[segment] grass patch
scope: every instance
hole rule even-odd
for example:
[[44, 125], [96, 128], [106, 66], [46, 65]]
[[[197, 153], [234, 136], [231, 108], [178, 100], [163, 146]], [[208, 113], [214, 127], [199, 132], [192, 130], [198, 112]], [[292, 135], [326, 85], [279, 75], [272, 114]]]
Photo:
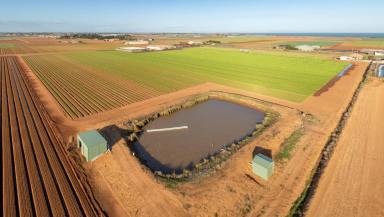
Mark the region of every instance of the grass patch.
[[303, 135], [304, 133], [304, 131], [301, 127], [300, 129], [296, 129], [283, 143], [281, 146], [282, 146], [282, 148], [278, 154], [276, 155], [276, 159], [277, 161], [281, 161], [286, 159], [290, 159], [291, 158], [291, 154], [295, 147], [298, 142]]
[[9, 48], [16, 47], [16, 45], [15, 44], [7, 43], [0, 43], [0, 48]]
[[68, 59], [106, 73], [120, 77], [165, 93], [171, 92], [207, 82], [212, 82], [259, 93], [295, 102], [300, 102], [318, 90], [345, 67], [346, 63], [336, 61], [318, 56], [289, 54], [282, 52], [259, 52], [243, 53], [233, 49], [215, 48], [193, 48], [181, 50], [159, 52], [139, 53], [134, 54], [116, 51], [82, 52], [62, 54]]
[[4, 36], [0, 36], [0, 41], [3, 40], [12, 40], [16, 38], [14, 37]]
[[286, 44], [293, 46], [305, 45], [314, 46], [321, 46], [319, 47], [330, 46], [335, 45], [340, 43], [342, 42], [336, 41], [303, 41], [301, 42], [287, 42]]
[[384, 39], [382, 40], [365, 40], [351, 41], [347, 43], [349, 44], [359, 46], [377, 46], [384, 47]]

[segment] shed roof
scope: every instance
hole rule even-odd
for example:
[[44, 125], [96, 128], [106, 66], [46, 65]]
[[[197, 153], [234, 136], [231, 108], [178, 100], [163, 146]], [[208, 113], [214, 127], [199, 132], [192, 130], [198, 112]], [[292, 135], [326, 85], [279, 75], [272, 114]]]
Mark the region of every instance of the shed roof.
[[273, 160], [270, 158], [260, 153], [256, 155], [255, 155], [253, 159], [253, 162], [258, 164], [264, 167], [266, 167], [266, 168], [271, 166], [272, 164], [273, 166]]
[[82, 132], [78, 134], [78, 136], [88, 147], [101, 144], [102, 143], [107, 143], [107, 142], [101, 134], [95, 130], [91, 130], [91, 131]]

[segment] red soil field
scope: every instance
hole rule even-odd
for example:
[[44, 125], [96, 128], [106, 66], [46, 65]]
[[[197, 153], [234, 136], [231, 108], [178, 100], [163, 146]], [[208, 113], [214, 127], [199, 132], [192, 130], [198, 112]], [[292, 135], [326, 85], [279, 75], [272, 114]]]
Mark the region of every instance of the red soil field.
[[92, 195], [87, 194], [87, 185], [81, 182], [73, 161], [68, 156], [64, 149], [64, 145], [57, 135], [56, 130], [43, 106], [31, 90], [27, 79], [16, 57], [0, 57], [1, 95], [2, 157], [2, 182], [3, 216], [99, 216], [103, 214]]
[[377, 80], [371, 80], [363, 88], [355, 105], [332, 157], [320, 180], [319, 185], [307, 212], [307, 216], [314, 216], [318, 217], [327, 216], [384, 216], [384, 166], [384, 159], [383, 155], [384, 151], [384, 136], [383, 132], [384, 124], [384, 101], [382, 100], [384, 95], [384, 82]]
[[0, 55], [14, 55], [18, 54], [29, 55], [36, 55], [44, 53], [81, 51], [88, 50], [109, 50], [113, 49], [122, 45], [123, 43], [118, 41], [116, 42], [108, 42], [86, 39], [74, 39], [76, 40], [64, 39], [43, 38], [37, 37], [18, 37], [13, 39], [7, 40], [0, 40], [0, 44], [12, 44], [13, 46], [0, 48]]

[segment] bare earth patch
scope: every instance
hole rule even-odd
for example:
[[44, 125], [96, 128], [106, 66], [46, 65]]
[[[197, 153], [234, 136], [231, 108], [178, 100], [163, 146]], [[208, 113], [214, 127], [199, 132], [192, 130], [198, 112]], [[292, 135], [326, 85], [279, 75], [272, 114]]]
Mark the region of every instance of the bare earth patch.
[[381, 166], [384, 164], [383, 152], [384, 154], [384, 136], [383, 132], [384, 124], [384, 83], [377, 80], [368, 82], [361, 92], [355, 106], [339, 141], [335, 151], [321, 179], [314, 197], [309, 207], [308, 216], [384, 216], [384, 167]]

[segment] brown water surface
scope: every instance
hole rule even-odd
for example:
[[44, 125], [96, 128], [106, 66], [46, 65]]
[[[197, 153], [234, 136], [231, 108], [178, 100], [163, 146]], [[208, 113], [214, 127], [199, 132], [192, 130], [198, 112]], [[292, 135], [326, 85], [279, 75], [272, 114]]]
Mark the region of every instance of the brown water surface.
[[[211, 99], [207, 101], [177, 112], [169, 116], [161, 117], [150, 123], [144, 128], [144, 132], [141, 136], [139, 140], [134, 146], [136, 153], [143, 162], [151, 169], [155, 171], [161, 171], [164, 173], [169, 173], [174, 172], [179, 173], [185, 168], [190, 168], [204, 158], [213, 154], [219, 151], [226, 145], [230, 144], [250, 133], [254, 130], [256, 123], [262, 122], [264, 118], [264, 112], [234, 103], [216, 99]], [[188, 125], [188, 129], [159, 132], [146, 132], [147, 129], [153, 129], [175, 127]]]

